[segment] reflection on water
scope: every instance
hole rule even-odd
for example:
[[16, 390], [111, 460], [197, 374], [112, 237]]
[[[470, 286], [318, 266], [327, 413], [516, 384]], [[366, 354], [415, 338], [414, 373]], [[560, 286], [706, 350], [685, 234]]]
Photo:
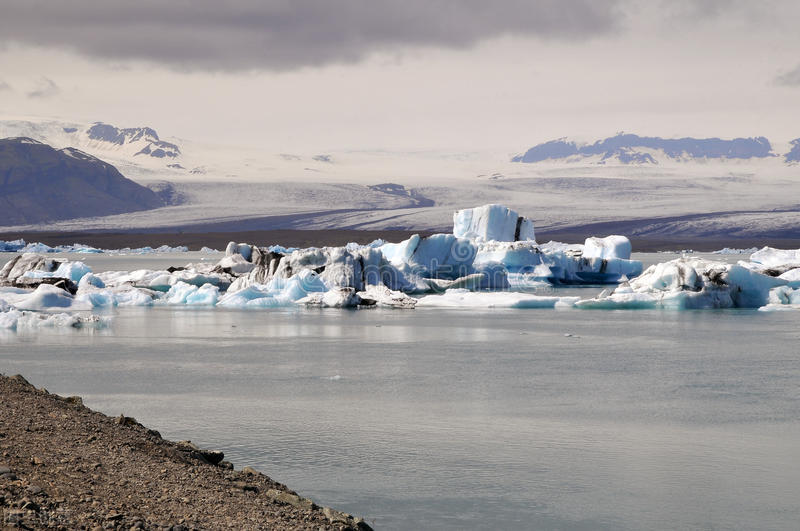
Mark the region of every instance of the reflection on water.
[[347, 311], [295, 309], [244, 311], [155, 307], [120, 309], [109, 331], [44, 331], [0, 334], [0, 371], [20, 374], [56, 393], [84, 395], [87, 404], [113, 415], [125, 413], [175, 439], [190, 439], [203, 446], [222, 449], [237, 466], [251, 465], [324, 504], [370, 517], [381, 528], [661, 529], [665, 528], [790, 529], [800, 520], [800, 392], [800, 360], [796, 347], [800, 338], [795, 313], [625, 311], [595, 312], [538, 310], [446, 311], [432, 309]]

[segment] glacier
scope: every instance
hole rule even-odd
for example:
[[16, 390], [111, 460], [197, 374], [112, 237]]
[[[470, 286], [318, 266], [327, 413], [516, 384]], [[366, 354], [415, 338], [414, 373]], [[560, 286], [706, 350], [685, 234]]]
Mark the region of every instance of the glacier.
[[[411, 237], [396, 244], [379, 240], [366, 245], [352, 243], [337, 247], [290, 248], [230, 242], [220, 259], [160, 269], [94, 272], [84, 261], [52, 256], [51, 248], [33, 247], [21, 240], [0, 243], [7, 250], [18, 253], [0, 269], [0, 329], [51, 326], [107, 326], [110, 322], [108, 313], [125, 306], [169, 306], [240, 309], [291, 308], [364, 308], [379, 307], [397, 309], [455, 308], [476, 309], [700, 309], [755, 308], [765, 310], [800, 309], [800, 250], [758, 249], [736, 264], [690, 256], [655, 264], [644, 270], [642, 262], [633, 258], [630, 239], [621, 235], [586, 238], [583, 243], [535, 242], [533, 221], [502, 205], [493, 204], [455, 212], [453, 220], [453, 232]], [[559, 296], [557, 286], [609, 286], [596, 296]], [[82, 253], [85, 247], [75, 245], [71, 252]]]

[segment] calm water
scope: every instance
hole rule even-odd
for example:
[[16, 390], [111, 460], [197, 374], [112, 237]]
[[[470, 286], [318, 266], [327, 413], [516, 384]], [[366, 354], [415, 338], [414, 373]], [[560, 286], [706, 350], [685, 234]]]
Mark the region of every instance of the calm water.
[[48, 330], [26, 333], [0, 333], [0, 372], [20, 374], [55, 393], [84, 395], [87, 405], [114, 415], [127, 414], [175, 439], [191, 439], [202, 446], [221, 449], [238, 466], [251, 465], [321, 503], [363, 515], [383, 529], [451, 528], [622, 529], [796, 529], [800, 516], [800, 314], [795, 312], [713, 311], [702, 312], [537, 310], [445, 311], [439, 309], [342, 311], [318, 310], [235, 311], [200, 309], [118, 309], [112, 329], [105, 331]]

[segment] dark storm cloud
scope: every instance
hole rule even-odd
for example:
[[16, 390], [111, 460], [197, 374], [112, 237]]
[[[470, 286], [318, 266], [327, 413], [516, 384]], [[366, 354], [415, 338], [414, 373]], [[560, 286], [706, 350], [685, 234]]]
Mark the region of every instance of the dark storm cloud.
[[43, 76], [37, 83], [37, 85], [33, 90], [28, 92], [27, 95], [30, 98], [48, 98], [54, 96], [60, 92], [59, 86], [52, 80]]
[[0, 44], [16, 43], [73, 50], [88, 56], [114, 60], [146, 60], [181, 69], [237, 70], [256, 69], [286, 70], [306, 66], [355, 61], [374, 51], [391, 50], [406, 46], [467, 47], [486, 39], [508, 34], [534, 36], [544, 39], [579, 40], [614, 32], [620, 27], [623, 16], [619, 0], [277, 0], [268, 1], [246, 0], [157, 0], [126, 1], [112, 0], [2, 0], [0, 21]]
[[796, 86], [800, 87], [800, 64], [795, 68], [787, 72], [781, 74], [776, 77], [774, 81], [776, 85], [787, 86]]

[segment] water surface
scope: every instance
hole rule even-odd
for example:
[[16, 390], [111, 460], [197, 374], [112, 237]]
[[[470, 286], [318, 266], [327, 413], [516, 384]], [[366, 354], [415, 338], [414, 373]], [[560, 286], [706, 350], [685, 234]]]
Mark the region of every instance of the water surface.
[[252, 465], [322, 504], [363, 515], [383, 529], [665, 529], [795, 529], [800, 517], [800, 332], [797, 312], [718, 311], [442, 310], [317, 310], [295, 309], [250, 311], [156, 307], [117, 309], [111, 330], [46, 330], [0, 333], [0, 372], [20, 374], [55, 393], [83, 395], [87, 405], [113, 415], [128, 414], [172, 439], [190, 439], [202, 446], [222, 450], [237, 466]]

